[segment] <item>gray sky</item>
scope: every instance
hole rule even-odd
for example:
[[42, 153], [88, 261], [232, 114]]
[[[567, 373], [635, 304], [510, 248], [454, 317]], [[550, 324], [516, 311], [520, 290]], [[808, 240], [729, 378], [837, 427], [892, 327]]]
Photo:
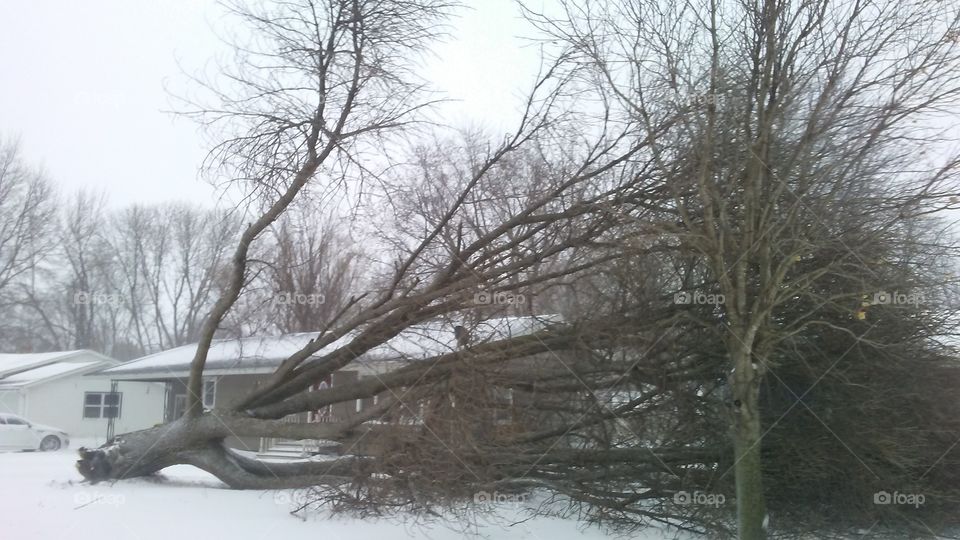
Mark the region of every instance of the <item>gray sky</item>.
[[[173, 108], [163, 84], [175, 86], [184, 84], [182, 72], [197, 73], [224, 52], [224, 46], [212, 30], [222, 23], [222, 9], [212, 0], [0, 0], [0, 136], [19, 138], [26, 159], [43, 167], [64, 193], [83, 188], [106, 191], [113, 206], [168, 200], [213, 201], [214, 189], [198, 179], [197, 171], [207, 149], [192, 122], [162, 112]], [[462, 101], [446, 106], [443, 116], [453, 125], [481, 125], [497, 131], [504, 129], [515, 116], [522, 90], [528, 87], [538, 68], [536, 51], [517, 38], [529, 31], [520, 19], [513, 0], [476, 0], [455, 22], [454, 39], [437, 47], [437, 58], [430, 61], [425, 75], [450, 98]]]

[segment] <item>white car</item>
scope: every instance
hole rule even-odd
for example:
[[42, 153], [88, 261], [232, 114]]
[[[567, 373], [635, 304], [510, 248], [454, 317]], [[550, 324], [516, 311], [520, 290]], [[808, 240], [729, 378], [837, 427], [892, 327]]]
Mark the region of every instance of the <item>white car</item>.
[[0, 450], [31, 450], [52, 451], [69, 446], [69, 436], [62, 430], [58, 428], [32, 423], [16, 415], [4, 413], [0, 413]]

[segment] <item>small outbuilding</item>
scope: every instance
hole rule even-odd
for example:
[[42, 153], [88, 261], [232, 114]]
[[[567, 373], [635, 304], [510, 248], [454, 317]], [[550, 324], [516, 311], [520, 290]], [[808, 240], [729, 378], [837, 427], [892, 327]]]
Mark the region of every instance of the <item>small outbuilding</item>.
[[163, 421], [162, 409], [165, 397], [165, 385], [147, 382], [116, 381], [96, 373], [121, 362], [90, 350], [75, 350], [43, 353], [0, 354], [0, 413], [12, 413], [33, 422], [57, 427], [67, 432], [71, 438], [105, 438], [111, 435], [150, 427]]

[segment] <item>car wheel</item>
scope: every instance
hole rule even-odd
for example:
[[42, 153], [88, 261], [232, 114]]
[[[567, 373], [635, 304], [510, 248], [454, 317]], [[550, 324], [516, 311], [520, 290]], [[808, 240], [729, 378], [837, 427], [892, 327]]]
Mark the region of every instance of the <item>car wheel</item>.
[[50, 435], [43, 438], [40, 445], [40, 451], [55, 451], [61, 449], [61, 442], [59, 438], [52, 435]]

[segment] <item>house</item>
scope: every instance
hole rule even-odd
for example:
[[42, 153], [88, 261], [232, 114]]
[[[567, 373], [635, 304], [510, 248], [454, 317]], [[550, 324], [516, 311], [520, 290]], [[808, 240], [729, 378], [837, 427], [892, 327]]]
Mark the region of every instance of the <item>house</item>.
[[[210, 348], [205, 365], [202, 399], [205, 408], [228, 408], [265, 381], [285, 359], [318, 337], [319, 333], [313, 332], [267, 337], [262, 336], [215, 340]], [[350, 364], [312, 387], [311, 391], [350, 383], [383, 374], [415, 361], [454, 351], [463, 345], [467, 336], [462, 326], [442, 321], [433, 321], [408, 328], [384, 344], [359, 356]], [[184, 414], [190, 365], [197, 345], [188, 345], [136, 359], [101, 371], [101, 375], [115, 380], [163, 383], [166, 387], [166, 399], [162, 407], [163, 421], [172, 421]], [[558, 315], [492, 318], [470, 326], [469, 339], [474, 343], [529, 334], [561, 321]], [[377, 403], [377, 397], [350, 403], [339, 403], [321, 410], [288, 417], [283, 421], [296, 422], [339, 422], [363, 411]], [[244, 450], [265, 452], [277, 444], [277, 440], [230, 437], [225, 444]], [[316, 353], [311, 358], [317, 358], [348, 343], [354, 337], [349, 334]]]
[[113, 382], [110, 378], [96, 375], [100, 371], [120, 362], [90, 350], [22, 354], [0, 354], [0, 412], [13, 413], [37, 423], [51, 425], [64, 430], [73, 438], [106, 438], [117, 432], [126, 432], [149, 427], [162, 421], [161, 407], [164, 401], [164, 386], [160, 384], [137, 382]]

